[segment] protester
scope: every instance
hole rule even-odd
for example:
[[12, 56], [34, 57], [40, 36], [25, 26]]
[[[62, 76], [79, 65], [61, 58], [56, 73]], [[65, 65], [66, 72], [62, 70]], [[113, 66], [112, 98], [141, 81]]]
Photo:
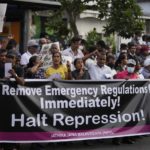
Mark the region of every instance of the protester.
[[50, 67], [46, 69], [45, 73], [45, 77], [52, 80], [54, 79], [61, 80], [65, 80], [70, 79], [70, 76], [71, 72], [69, 64], [67, 66], [63, 64], [62, 63], [61, 53], [60, 52], [56, 52], [52, 54], [52, 59], [53, 63], [51, 67], [50, 65]]
[[0, 71], [1, 69], [0, 73], [0, 77], [1, 79], [4, 78], [4, 74], [5, 70], [4, 69], [4, 65], [6, 61], [6, 59], [7, 51], [4, 49], [0, 49]]
[[73, 37], [71, 40], [71, 44], [69, 48], [68, 48], [63, 51], [62, 50], [62, 55], [69, 56], [71, 57], [74, 62], [75, 58], [83, 58], [84, 56], [84, 55], [80, 49], [81, 39], [82, 38], [77, 37]]
[[74, 65], [76, 69], [73, 71], [72, 72], [72, 78], [76, 80], [79, 80], [90, 79], [90, 74], [89, 76], [88, 70], [85, 69], [83, 61], [81, 58], [76, 58], [74, 61]]
[[124, 43], [121, 43], [120, 46], [120, 48], [117, 52], [116, 57], [118, 58], [119, 57], [121, 53], [127, 53], [128, 51], [128, 45]]
[[32, 79], [44, 79], [45, 78], [44, 73], [44, 69], [41, 68], [41, 67], [43, 63], [39, 58], [38, 56], [33, 56], [29, 59], [29, 63], [28, 63], [26, 68], [25, 69], [25, 78]]
[[106, 45], [104, 41], [103, 40], [99, 40], [98, 42], [97, 40], [96, 47], [99, 52], [102, 52], [107, 53], [106, 50]]
[[49, 52], [51, 53], [49, 54], [52, 54], [56, 52], [60, 52], [60, 49], [58, 45], [59, 44], [53, 43], [50, 48]]
[[28, 49], [27, 50], [24, 54], [21, 55], [21, 59], [20, 63], [22, 66], [26, 66], [29, 62], [29, 60], [33, 55], [37, 55], [38, 47], [39, 46], [37, 42], [35, 41], [37, 40], [29, 40], [27, 45]]
[[127, 69], [125, 71], [121, 71], [119, 72], [115, 75], [115, 79], [139, 79], [139, 77], [137, 73], [136, 72], [136, 65], [137, 65], [135, 60], [133, 59], [129, 59], [127, 63]]
[[98, 53], [100, 52], [96, 53], [97, 54], [97, 58], [95, 59], [97, 59], [97, 63], [96, 65], [94, 64], [87, 64], [87, 66], [90, 76], [92, 80], [102, 80], [111, 79], [113, 78], [113, 74], [112, 73], [111, 68], [106, 65], [106, 54], [102, 53]]
[[131, 38], [131, 42], [135, 44], [135, 45], [142, 44], [142, 35], [141, 31], [136, 31], [132, 39]]
[[116, 73], [115, 64], [116, 59], [115, 61], [115, 56], [113, 55], [109, 55], [106, 57], [106, 61], [107, 67], [108, 65], [111, 69], [113, 77]]
[[136, 50], [137, 48], [135, 44], [131, 42], [129, 42], [128, 45], [128, 49], [127, 58], [129, 59], [133, 59], [137, 62], [135, 63], [139, 63], [139, 59], [136, 53]]
[[115, 63], [115, 68], [118, 73], [118, 71], [122, 71], [126, 70], [127, 64], [127, 53], [121, 53]]
[[46, 44], [47, 44], [47, 39], [45, 38], [40, 38], [39, 41], [39, 50], [41, 50], [43, 45]]

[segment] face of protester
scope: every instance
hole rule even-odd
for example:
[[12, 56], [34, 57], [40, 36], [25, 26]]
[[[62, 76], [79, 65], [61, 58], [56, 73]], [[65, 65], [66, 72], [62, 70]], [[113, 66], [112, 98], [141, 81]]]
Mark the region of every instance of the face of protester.
[[32, 47], [28, 47], [28, 51], [32, 54], [34, 54], [38, 52], [38, 46], [30, 46]]
[[72, 50], [75, 51], [78, 49], [79, 49], [79, 47], [81, 43], [81, 41], [76, 41], [72, 43], [71, 46]]
[[127, 65], [127, 60], [128, 62], [127, 56], [123, 59], [122, 59], [121, 63], [124, 65]]
[[136, 46], [131, 46], [131, 48], [129, 50], [130, 53], [135, 54], [136, 52]]
[[133, 64], [129, 64], [128, 63], [127, 68], [128, 73], [134, 73], [135, 69], [135, 66]]
[[16, 63], [16, 57], [14, 56], [9, 56], [7, 57], [6, 58], [6, 62], [11, 63], [12, 63], [13, 67]]
[[5, 53], [1, 53], [0, 56], [0, 62], [5, 63], [6, 59], [7, 52], [3, 52]]
[[75, 66], [76, 69], [79, 70], [84, 68], [84, 64], [82, 59], [77, 59]]
[[60, 65], [61, 63], [61, 54], [60, 53], [57, 53], [53, 54], [53, 59], [52, 57], [53, 61], [53, 65]]
[[38, 57], [36, 57], [36, 59], [34, 63], [32, 64], [36, 65], [40, 63], [40, 58]]
[[103, 67], [106, 63], [106, 55], [100, 54], [98, 54], [97, 57], [97, 65], [101, 67]]
[[59, 52], [59, 49], [57, 45], [56, 44], [52, 44], [51, 48], [50, 49], [50, 53], [54, 53]]

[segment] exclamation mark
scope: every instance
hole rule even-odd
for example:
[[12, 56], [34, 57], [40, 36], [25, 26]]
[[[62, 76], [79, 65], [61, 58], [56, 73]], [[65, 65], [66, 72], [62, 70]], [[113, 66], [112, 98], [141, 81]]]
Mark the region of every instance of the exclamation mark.
[[117, 103], [118, 108], [120, 105], [120, 96], [118, 96]]
[[143, 121], [144, 120], [145, 120], [144, 114], [143, 110], [140, 110], [141, 116]]

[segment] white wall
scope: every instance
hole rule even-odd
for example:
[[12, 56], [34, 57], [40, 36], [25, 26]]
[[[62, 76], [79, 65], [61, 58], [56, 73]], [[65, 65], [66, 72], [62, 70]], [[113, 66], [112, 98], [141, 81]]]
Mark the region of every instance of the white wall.
[[76, 25], [77, 23], [78, 31], [79, 29], [79, 34], [83, 36], [83, 38], [85, 38], [88, 32], [93, 30], [93, 28], [97, 28], [96, 29], [98, 33], [103, 33], [103, 27], [106, 23], [103, 21], [98, 20], [100, 19], [94, 18], [81, 18], [83, 19], [78, 19]]

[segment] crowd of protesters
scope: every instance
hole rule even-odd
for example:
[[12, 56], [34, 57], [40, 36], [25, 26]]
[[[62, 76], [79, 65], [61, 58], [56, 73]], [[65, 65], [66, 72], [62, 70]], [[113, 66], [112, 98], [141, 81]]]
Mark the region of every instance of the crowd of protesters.
[[[52, 59], [51, 65], [46, 68], [42, 66], [43, 62], [39, 54], [41, 49], [43, 45], [51, 42], [50, 40], [43, 37], [38, 41], [34, 39], [29, 40], [27, 44], [27, 51], [21, 55], [17, 49], [17, 44], [13, 37], [9, 37], [7, 42], [3, 46], [1, 43], [0, 54], [0, 79], [7, 79], [14, 78], [18, 84], [22, 85], [26, 84], [24, 79], [38, 79], [61, 80], [95, 80], [102, 81], [100, 80], [130, 79], [137, 79], [141, 80], [150, 78], [150, 36], [144, 35], [141, 39], [141, 35], [137, 32], [133, 38], [129, 43], [121, 43], [120, 48], [117, 52], [113, 53], [111, 48], [109, 48], [103, 40], [96, 41], [95, 40], [96, 44], [88, 48], [86, 47], [85, 42], [87, 42], [79, 37], [73, 37], [70, 42], [70, 43], [66, 49], [60, 48], [57, 44], [52, 44], [49, 50], [49, 54]], [[19, 146], [16, 144], [1, 144], [1, 150], [11, 149], [12, 150], [18, 150]], [[5, 63], [12, 63], [12, 69], [9, 70], [10, 76], [6, 77], [5, 74]], [[128, 137], [121, 140], [131, 144], [134, 143], [136, 138], [130, 138]], [[120, 140], [114, 138], [113, 143], [116, 144], [121, 144]], [[42, 145], [38, 145], [39, 148]]]

